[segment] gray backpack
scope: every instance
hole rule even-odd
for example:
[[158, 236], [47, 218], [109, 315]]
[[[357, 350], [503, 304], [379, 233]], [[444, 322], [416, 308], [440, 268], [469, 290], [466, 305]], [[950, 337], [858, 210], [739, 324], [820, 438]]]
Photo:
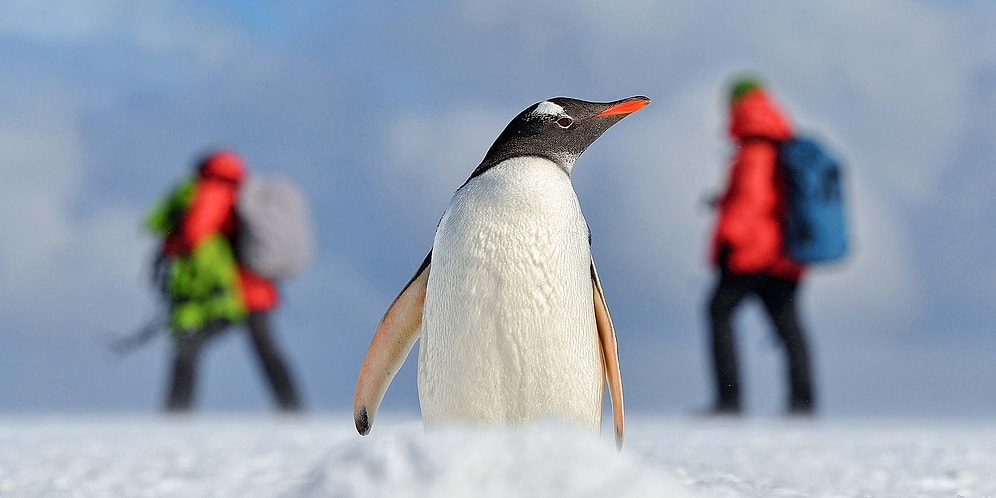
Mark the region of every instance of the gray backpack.
[[310, 262], [313, 256], [315, 243], [313, 226], [305, 197], [295, 185], [287, 179], [276, 177], [260, 177], [250, 176], [240, 187], [236, 208], [239, 221], [239, 227], [235, 245], [236, 254], [240, 262], [255, 272], [274, 280], [299, 274]]

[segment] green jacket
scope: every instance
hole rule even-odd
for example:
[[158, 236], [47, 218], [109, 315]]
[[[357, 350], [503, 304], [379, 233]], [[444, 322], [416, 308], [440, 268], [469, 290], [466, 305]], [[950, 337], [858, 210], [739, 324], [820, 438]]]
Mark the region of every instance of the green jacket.
[[[170, 308], [170, 325], [177, 337], [198, 331], [208, 322], [219, 320], [237, 322], [246, 319], [247, 311], [239, 294], [238, 269], [230, 242], [221, 233], [207, 238], [189, 253], [169, 258], [164, 272], [160, 274], [164, 280], [161, 285]], [[176, 187], [152, 209], [146, 220], [146, 227], [153, 233], [163, 238], [175, 234], [180, 230], [183, 217], [191, 203], [196, 189], [196, 181], [190, 178]]]

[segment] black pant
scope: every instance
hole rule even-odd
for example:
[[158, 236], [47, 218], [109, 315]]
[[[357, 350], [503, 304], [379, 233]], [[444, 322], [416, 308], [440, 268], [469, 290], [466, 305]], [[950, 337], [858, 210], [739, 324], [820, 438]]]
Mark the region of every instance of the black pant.
[[[290, 373], [272, 337], [270, 315], [267, 311], [251, 312], [248, 319], [248, 330], [259, 361], [266, 375], [275, 398], [283, 411], [296, 411], [301, 408]], [[186, 334], [177, 341], [169, 394], [166, 405], [167, 410], [176, 412], [191, 410], [198, 359], [202, 346], [209, 340], [227, 329], [230, 323], [226, 321], [215, 321], [208, 324], [197, 332]]]
[[789, 392], [788, 409], [790, 413], [807, 414], [815, 410], [808, 351], [805, 336], [799, 322], [795, 300], [798, 282], [766, 275], [738, 275], [722, 271], [717, 285], [709, 303], [709, 314], [712, 331], [712, 353], [717, 395], [714, 410], [720, 413], [737, 413], [741, 412], [740, 380], [732, 327], [732, 315], [746, 296], [754, 295], [760, 299], [785, 349], [787, 357], [787, 372]]

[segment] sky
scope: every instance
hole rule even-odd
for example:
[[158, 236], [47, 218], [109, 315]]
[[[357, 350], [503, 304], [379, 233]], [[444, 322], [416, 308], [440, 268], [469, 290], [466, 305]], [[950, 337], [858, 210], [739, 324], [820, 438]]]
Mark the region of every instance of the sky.
[[[761, 73], [800, 131], [817, 136], [844, 160], [853, 249], [844, 263], [813, 269], [802, 290], [801, 309], [811, 339], [820, 409], [829, 416], [992, 417], [996, 411], [996, 266], [991, 262], [996, 230], [996, 8], [985, 2], [898, 1], [864, 2], [536, 2], [435, 1], [399, 6], [384, 0], [276, 3], [227, 1], [67, 2], [13, 0], [0, 3], [0, 354], [0, 413], [157, 411], [163, 398], [171, 345], [165, 335], [129, 355], [115, 356], [106, 344], [152, 320], [159, 307], [148, 273], [157, 241], [141, 227], [146, 212], [205, 152], [219, 146], [241, 151], [255, 173], [287, 176], [307, 193], [318, 232], [318, 256], [306, 274], [283, 283], [278, 338], [301, 385], [306, 404], [315, 411], [348, 413], [361, 360], [379, 319], [431, 246], [434, 226], [453, 195], [512, 116], [535, 102], [559, 95], [602, 101], [647, 94], [654, 103], [610, 129], [578, 161], [572, 178], [593, 235], [593, 252], [616, 326], [628, 412], [682, 414], [702, 410], [711, 399], [704, 308], [714, 277], [705, 257], [714, 216], [703, 201], [721, 188], [731, 148], [726, 137], [725, 91], [731, 77], [744, 71]], [[234, 330], [211, 345], [203, 357], [197, 403], [205, 411], [268, 411], [272, 406], [244, 334]], [[749, 305], [736, 316], [748, 409], [759, 414], [779, 414], [785, 394], [783, 357], [758, 305]], [[383, 410], [418, 412], [414, 353], [386, 395]]]

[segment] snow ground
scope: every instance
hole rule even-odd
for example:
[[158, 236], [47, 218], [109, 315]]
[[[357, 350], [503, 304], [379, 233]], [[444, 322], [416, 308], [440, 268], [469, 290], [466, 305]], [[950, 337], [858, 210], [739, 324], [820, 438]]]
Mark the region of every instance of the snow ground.
[[308, 496], [353, 497], [702, 497], [915, 497], [996, 496], [996, 421], [719, 420], [630, 417], [624, 451], [617, 454], [607, 433], [594, 437], [555, 425], [540, 425], [515, 431], [457, 429], [424, 434], [417, 419], [380, 416], [370, 436], [362, 438], [355, 434], [350, 416], [328, 414], [291, 417], [207, 415], [187, 417], [137, 416], [98, 416], [0, 417], [0, 497], [285, 497]]

